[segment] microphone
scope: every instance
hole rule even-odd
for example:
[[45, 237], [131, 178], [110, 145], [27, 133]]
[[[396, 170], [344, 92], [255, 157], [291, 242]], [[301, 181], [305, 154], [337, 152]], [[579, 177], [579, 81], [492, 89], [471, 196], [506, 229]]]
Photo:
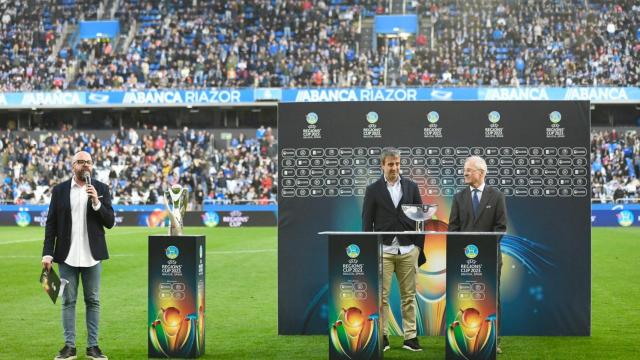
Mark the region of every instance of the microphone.
[[90, 173], [89, 171], [85, 171], [83, 174], [83, 177], [86, 184], [91, 185]]

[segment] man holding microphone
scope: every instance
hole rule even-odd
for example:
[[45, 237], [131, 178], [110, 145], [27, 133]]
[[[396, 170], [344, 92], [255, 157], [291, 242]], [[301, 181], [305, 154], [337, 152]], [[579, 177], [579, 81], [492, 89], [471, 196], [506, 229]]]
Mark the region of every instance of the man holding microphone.
[[86, 323], [88, 336], [86, 357], [90, 359], [107, 359], [98, 346], [99, 314], [100, 310], [99, 295], [102, 266], [100, 261], [108, 259], [104, 228], [111, 228], [116, 224], [108, 186], [91, 178], [93, 162], [89, 153], [81, 151], [72, 156], [73, 178], [54, 186], [47, 218], [43, 251], [42, 265], [49, 270], [54, 262], [58, 263], [60, 278], [66, 279], [68, 283], [63, 291], [62, 316], [65, 344], [54, 359], [61, 360], [76, 359], [75, 308], [79, 281], [82, 281], [86, 313]]

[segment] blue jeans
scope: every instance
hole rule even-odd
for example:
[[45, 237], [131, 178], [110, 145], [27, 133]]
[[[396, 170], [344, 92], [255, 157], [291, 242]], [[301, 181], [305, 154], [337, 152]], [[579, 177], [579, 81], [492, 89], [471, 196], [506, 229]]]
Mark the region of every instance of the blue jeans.
[[74, 267], [70, 266], [65, 263], [59, 263], [59, 269], [60, 277], [70, 282], [64, 287], [62, 306], [62, 318], [65, 344], [71, 347], [75, 347], [76, 334], [75, 325], [76, 312], [75, 310], [79, 280], [81, 277], [83, 290], [84, 300], [86, 307], [86, 323], [88, 336], [87, 347], [98, 346], [99, 315], [100, 311], [99, 295], [102, 267], [101, 262], [92, 267]]

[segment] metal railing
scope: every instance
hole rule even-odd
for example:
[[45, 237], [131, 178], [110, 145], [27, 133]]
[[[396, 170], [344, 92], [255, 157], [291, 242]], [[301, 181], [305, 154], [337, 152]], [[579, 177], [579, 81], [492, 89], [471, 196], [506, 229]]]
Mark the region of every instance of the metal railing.
[[593, 198], [591, 199], [591, 203], [594, 204], [601, 204], [599, 203], [606, 204], [608, 203], [613, 204], [629, 204], [629, 203], [633, 204], [640, 203], [640, 197], [629, 197], [619, 198], [614, 200], [612, 196], [601, 197]]

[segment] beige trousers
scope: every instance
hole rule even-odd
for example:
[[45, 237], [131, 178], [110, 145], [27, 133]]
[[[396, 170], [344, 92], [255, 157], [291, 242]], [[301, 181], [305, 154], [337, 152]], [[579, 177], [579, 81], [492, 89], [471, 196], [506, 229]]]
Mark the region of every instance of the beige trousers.
[[405, 340], [411, 339], [417, 336], [416, 323], [416, 281], [417, 265], [420, 248], [416, 247], [408, 253], [403, 255], [398, 255], [383, 253], [382, 309], [382, 320], [383, 334], [388, 336], [388, 320], [391, 316], [388, 300], [391, 287], [392, 276], [395, 271], [399, 285], [401, 298], [402, 326]]

